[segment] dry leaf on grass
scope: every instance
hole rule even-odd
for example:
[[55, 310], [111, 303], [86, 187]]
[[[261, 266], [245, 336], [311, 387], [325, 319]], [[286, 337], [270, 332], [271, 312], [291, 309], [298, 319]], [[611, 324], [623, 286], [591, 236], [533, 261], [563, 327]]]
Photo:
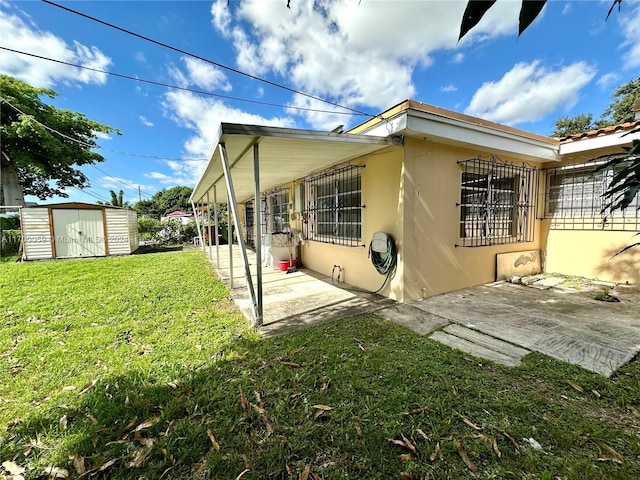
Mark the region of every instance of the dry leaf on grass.
[[413, 453], [403, 453], [405, 454], [400, 454], [399, 457], [402, 460], [413, 460], [417, 458], [415, 454]]
[[165, 458], [169, 460], [174, 466], [175, 464], [175, 460], [173, 456], [174, 455], [169, 454], [168, 450], [165, 448], [161, 448], [161, 452]]
[[127, 436], [130, 431], [134, 428], [138, 420], [138, 417], [136, 416], [121, 430], [117, 438], [119, 440], [121, 440]]
[[67, 417], [68, 416], [64, 415], [60, 418], [59, 423], [61, 431], [62, 430], [66, 430], [67, 428]]
[[20, 475], [26, 471], [26, 469], [12, 461], [3, 461], [2, 466], [9, 474], [14, 475]]
[[584, 389], [579, 385], [570, 380], [566, 379], [566, 383], [570, 385], [571, 387], [580, 392], [584, 392]]
[[419, 480], [419, 478], [409, 472], [404, 471], [400, 474], [403, 479], [408, 480]]
[[48, 466], [44, 469], [44, 473], [48, 475], [50, 479], [64, 478], [68, 478], [69, 474], [69, 472], [65, 469], [58, 467], [52, 466]]
[[144, 437], [141, 435], [139, 431], [136, 431], [134, 435], [135, 440], [139, 442], [142, 446], [152, 447], [155, 441], [155, 439], [154, 438], [150, 438]]
[[119, 459], [120, 458], [117, 458], [110, 460], [101, 465], [97, 470], [99, 472], [101, 472], [107, 469], [116, 463]]
[[418, 433], [426, 440], [430, 439], [427, 436], [422, 429], [418, 428], [416, 430], [417, 434]]
[[640, 411], [635, 407], [631, 405], [628, 405], [627, 407], [636, 417], [640, 418]]
[[359, 418], [355, 418], [354, 421], [355, 429], [358, 436], [362, 444], [366, 443], [362, 432], [360, 423]]
[[207, 434], [215, 450], [218, 451], [220, 450], [220, 446], [218, 442], [216, 440], [213, 434], [210, 429], [207, 429]]
[[136, 432], [141, 430], [144, 429], [149, 428], [156, 424], [159, 420], [158, 416], [153, 418], [149, 419], [139, 424], [135, 429]]
[[319, 404], [321, 405], [314, 405], [311, 407], [315, 409], [314, 418], [315, 419], [316, 419], [322, 415], [327, 411], [329, 411], [333, 409], [334, 408], [326, 405]]
[[250, 471], [249, 469], [246, 469], [244, 470], [237, 476], [235, 480], [240, 480], [246, 473]]
[[500, 457], [501, 459], [501, 452], [499, 449], [497, 442], [497, 438], [494, 437], [492, 441], [492, 446], [493, 450], [499, 459]]
[[91, 388], [97, 383], [97, 380], [93, 380], [85, 384], [79, 392], [79, 394], [83, 394], [84, 393]]
[[598, 461], [611, 461], [620, 464], [622, 464], [624, 460], [623, 456], [610, 446], [604, 442], [598, 441], [593, 441], [599, 448], [608, 453], [601, 453], [598, 458]]
[[85, 465], [85, 461], [84, 457], [76, 454], [72, 454], [74, 455], [69, 455], [69, 460], [71, 460], [72, 461], [77, 474], [80, 475], [84, 474], [86, 471]]
[[248, 411], [250, 409], [250, 405], [242, 389], [240, 389], [240, 403], [241, 407], [244, 411]]
[[309, 476], [310, 472], [310, 465], [306, 464], [304, 469], [301, 473], [299, 477], [299, 480], [307, 480]]
[[96, 425], [98, 423], [96, 419], [91, 413], [87, 413], [86, 415], [88, 419], [91, 424]]
[[459, 455], [469, 470], [473, 473], [479, 472], [476, 466], [468, 456], [458, 439], [454, 439], [453, 441]]
[[403, 412], [403, 415], [414, 415], [419, 414], [424, 412], [428, 412], [430, 410], [426, 407], [419, 407], [407, 412]]
[[299, 368], [301, 365], [295, 362], [285, 361], [280, 361], [281, 364], [293, 368]]
[[144, 460], [151, 450], [151, 449], [147, 448], [143, 448], [136, 451], [134, 458], [128, 465], [129, 468], [139, 468], [144, 461]]
[[519, 453], [520, 449], [519, 445], [518, 444], [514, 438], [506, 432], [501, 430], [499, 430], [497, 431], [501, 434], [510, 441], [510, 442], [514, 447], [517, 453]]
[[479, 431], [483, 429], [471, 421], [466, 418], [463, 417], [463, 422], [467, 425], [474, 429]]

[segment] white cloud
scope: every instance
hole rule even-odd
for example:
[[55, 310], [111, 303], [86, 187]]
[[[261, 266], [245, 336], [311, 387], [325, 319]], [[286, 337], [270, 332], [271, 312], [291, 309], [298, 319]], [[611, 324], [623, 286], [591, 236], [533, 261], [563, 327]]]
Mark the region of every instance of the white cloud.
[[585, 62], [579, 62], [554, 70], [543, 67], [538, 60], [531, 63], [518, 63], [498, 81], [485, 83], [475, 93], [465, 113], [494, 121], [511, 125], [526, 122], [536, 121], [559, 108], [569, 109], [577, 103], [580, 89], [589, 83], [595, 75], [595, 69]]
[[440, 88], [440, 91], [444, 93], [454, 92], [458, 90], [456, 86], [452, 84], [450, 84]]
[[154, 123], [149, 120], [144, 116], [140, 115], [139, 118], [142, 123], [146, 126], [150, 127], [154, 126]]
[[137, 52], [136, 52], [134, 56], [135, 60], [139, 62], [140, 63], [147, 63], [147, 60], [143, 52], [139, 51]]
[[124, 190], [140, 189], [142, 191], [147, 192], [156, 190], [154, 186], [149, 185], [139, 184], [132, 180], [114, 176], [107, 175], [100, 178], [100, 187], [107, 189], [111, 189], [115, 191]]
[[563, 8], [562, 10], [562, 14], [565, 15], [570, 14], [572, 10], [571, 5], [570, 3], [566, 3]]
[[166, 115], [181, 127], [193, 130], [194, 134], [186, 140], [184, 145], [185, 157], [202, 160], [165, 161], [165, 163], [174, 171], [176, 184], [190, 185], [195, 183], [206, 165], [204, 158], [208, 160], [212, 146], [213, 138], [218, 129], [221, 122], [225, 122], [294, 127], [296, 123], [291, 119], [283, 117], [266, 118], [231, 107], [219, 100], [211, 98], [206, 98], [184, 91], [171, 91], [164, 94], [163, 105]]
[[459, 52], [452, 57], [451, 62], [451, 63], [458, 64], [462, 63], [462, 62], [464, 59], [464, 54]]
[[104, 140], [111, 140], [114, 138], [110, 136], [110, 135], [103, 132], [97, 131], [92, 131], [93, 135], [99, 139]]
[[[106, 70], [111, 63], [111, 59], [105, 55], [95, 46], [88, 47], [75, 41], [70, 45], [50, 32], [40, 30], [30, 19], [26, 14], [17, 8], [11, 13], [7, 12], [7, 7], [12, 5], [3, 3], [3, 7], [0, 11], [0, 30], [2, 34], [3, 46], [10, 48], [64, 61], [100, 70]], [[50, 87], [58, 82], [69, 83], [91, 83], [102, 84], [106, 83], [107, 74], [81, 69], [74, 69], [62, 64], [55, 63], [11, 52], [0, 50], [0, 72], [13, 76], [37, 87]]]
[[636, 6], [631, 12], [621, 16], [620, 23], [625, 40], [620, 47], [626, 48], [627, 46], [629, 49], [623, 56], [624, 69], [631, 69], [640, 67], [640, 6]]
[[199, 60], [189, 57], [183, 57], [182, 59], [187, 69], [187, 73], [190, 83], [206, 89], [213, 90], [217, 89], [225, 91], [230, 91], [232, 88], [225, 75], [218, 68]]
[[144, 173], [144, 176], [158, 181], [163, 184], [167, 184], [174, 183], [176, 177], [153, 171], [152, 172]]
[[608, 73], [603, 75], [598, 79], [596, 83], [598, 87], [599, 87], [603, 90], [611, 90], [611, 86], [617, 84], [621, 78], [619, 74], [611, 72], [613, 73]]
[[[285, 4], [252, 0], [227, 5], [227, 1], [219, 0], [212, 6], [213, 24], [221, 34], [233, 41], [238, 68], [255, 75], [263, 75], [268, 72], [276, 73], [287, 85], [304, 92], [352, 107], [378, 111], [415, 95], [416, 90], [412, 77], [415, 67], [427, 68], [433, 63], [432, 52], [446, 48], [454, 52], [457, 48], [457, 31], [467, 1], [429, 2], [357, 2], [349, 0], [310, 2], [292, 2], [289, 10]], [[497, 2], [473, 31], [461, 42], [461, 46], [473, 44], [497, 36], [515, 33], [519, 6], [514, 2]], [[326, 125], [330, 121], [320, 115], [310, 114], [304, 117], [315, 127]], [[463, 57], [454, 55], [454, 60], [461, 61]]]

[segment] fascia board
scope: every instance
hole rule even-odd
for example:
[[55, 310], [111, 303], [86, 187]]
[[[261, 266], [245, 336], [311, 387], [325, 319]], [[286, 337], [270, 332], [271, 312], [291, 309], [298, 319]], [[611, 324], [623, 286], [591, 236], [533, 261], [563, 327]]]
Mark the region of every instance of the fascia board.
[[636, 132], [632, 134], [625, 132], [620, 133], [605, 135], [598, 137], [563, 143], [560, 146], [560, 156], [568, 155], [590, 151], [631, 144], [634, 139], [640, 139], [640, 132]]
[[453, 119], [424, 112], [412, 112], [408, 115], [407, 130], [421, 135], [427, 139], [432, 139], [441, 143], [457, 145], [463, 145], [467, 147], [481, 147], [485, 149], [503, 152], [513, 155], [539, 161], [560, 161], [559, 152], [559, 146], [532, 138], [498, 130]]

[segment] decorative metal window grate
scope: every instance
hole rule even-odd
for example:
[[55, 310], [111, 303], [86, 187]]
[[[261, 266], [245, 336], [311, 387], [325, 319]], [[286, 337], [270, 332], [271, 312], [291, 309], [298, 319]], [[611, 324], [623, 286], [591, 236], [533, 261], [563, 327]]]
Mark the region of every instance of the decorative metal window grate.
[[245, 223], [246, 241], [246, 245], [253, 250], [255, 250], [256, 242], [255, 233], [255, 203], [253, 199], [244, 203], [245, 209]]
[[599, 163], [591, 162], [546, 169], [545, 210], [545, 218], [551, 220], [550, 228], [555, 229], [578, 230], [640, 230], [640, 195], [636, 196], [631, 205], [624, 211], [617, 210], [613, 213], [602, 211], [606, 203], [602, 196], [613, 178], [629, 162], [622, 162], [609, 170], [593, 174]]
[[458, 162], [462, 167], [459, 227], [460, 247], [473, 247], [528, 242], [533, 240], [535, 216], [535, 202], [538, 176], [535, 168], [524, 164], [518, 166], [492, 157], [490, 161], [476, 158]]
[[303, 214], [303, 223], [305, 236], [312, 240], [346, 246], [361, 246], [361, 232], [362, 210], [361, 178], [360, 169], [365, 166], [353, 165], [340, 168], [336, 168], [304, 180], [305, 190], [305, 208]]

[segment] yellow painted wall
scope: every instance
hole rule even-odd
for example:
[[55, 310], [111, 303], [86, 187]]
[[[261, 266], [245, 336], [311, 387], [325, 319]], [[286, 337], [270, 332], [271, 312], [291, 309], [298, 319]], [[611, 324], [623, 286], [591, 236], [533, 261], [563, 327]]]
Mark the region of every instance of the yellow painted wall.
[[615, 257], [611, 258], [618, 251], [628, 245], [640, 241], [633, 231], [563, 230], [548, 230], [546, 254], [546, 271], [552, 273], [559, 273], [597, 279], [614, 282], [640, 284], [640, 248], [631, 249]]
[[[350, 285], [369, 290], [377, 290], [382, 284], [385, 278], [376, 271], [368, 257], [368, 246], [374, 231], [384, 231], [392, 236], [401, 251], [403, 223], [402, 203], [401, 199], [402, 161], [403, 156], [401, 147], [391, 147], [383, 152], [367, 156], [354, 163], [367, 165], [361, 170], [362, 182], [362, 203], [367, 207], [362, 210], [362, 244], [367, 247], [345, 247], [307, 240], [302, 248], [302, 261], [304, 266], [320, 273], [330, 276], [334, 265], [340, 265], [344, 270], [344, 281]], [[402, 285], [403, 271], [402, 262], [399, 262], [398, 269], [394, 277], [381, 293], [397, 300], [402, 300]]]
[[[403, 301], [409, 301], [467, 287], [496, 281], [496, 254], [538, 249], [540, 245], [540, 222], [536, 221], [534, 241], [509, 245], [465, 248], [455, 246], [459, 241], [459, 210], [456, 204], [460, 199], [461, 168], [457, 162], [476, 157], [480, 154], [489, 158], [484, 152], [467, 150], [417, 139], [407, 138], [405, 152], [404, 216], [403, 259], [405, 267]], [[520, 160], [500, 157], [521, 164]]]

